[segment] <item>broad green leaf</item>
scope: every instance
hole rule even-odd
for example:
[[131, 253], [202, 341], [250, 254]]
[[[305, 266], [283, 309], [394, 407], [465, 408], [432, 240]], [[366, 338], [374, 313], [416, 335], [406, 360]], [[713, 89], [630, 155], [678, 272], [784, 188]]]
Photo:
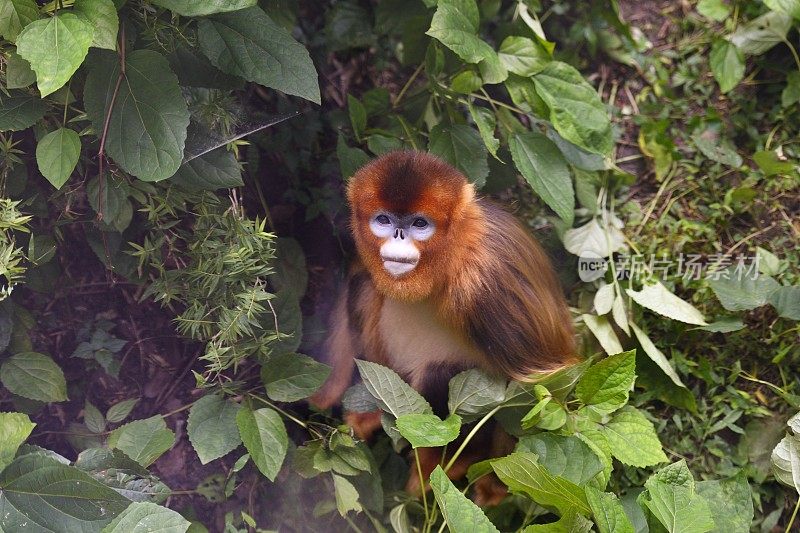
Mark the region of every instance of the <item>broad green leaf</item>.
[[430, 475], [430, 485], [448, 528], [453, 533], [472, 533], [476, 532], [487, 533], [499, 533], [497, 529], [478, 506], [466, 497], [448, 478], [441, 466], [437, 466]]
[[529, 452], [536, 454], [539, 462], [554, 476], [558, 476], [581, 486], [585, 484], [603, 470], [603, 465], [597, 454], [585, 443], [576, 436], [564, 436], [547, 433], [542, 433], [534, 435], [527, 435], [520, 438], [516, 451]]
[[646, 333], [633, 323], [630, 324], [634, 334], [647, 355], [672, 381], [677, 386], [686, 388], [685, 386], [665, 355], [658, 349]]
[[585, 494], [582, 488], [563, 478], [551, 475], [543, 465], [539, 463], [535, 454], [518, 452], [492, 462], [492, 468], [498, 476], [509, 488], [512, 492], [525, 494], [539, 504], [556, 508], [562, 513], [574, 510], [586, 515], [591, 513]]
[[[221, 147], [183, 162], [174, 175], [170, 178], [171, 182], [179, 185], [189, 190], [208, 190], [212, 191], [224, 188], [231, 188], [243, 185], [241, 168], [233, 152]], [[208, 141], [208, 133], [194, 123], [190, 123], [187, 132], [184, 158], [188, 159], [190, 154], [195, 147], [205, 145]]]
[[631, 466], [642, 467], [651, 466], [668, 460], [661, 445], [652, 423], [637, 409], [630, 406], [627, 406], [613, 414], [611, 419], [603, 428], [602, 432], [606, 438], [614, 456], [623, 463]]
[[67, 181], [75, 168], [79, 159], [81, 148], [81, 142], [78, 133], [71, 129], [62, 127], [43, 136], [36, 147], [36, 158], [39, 171], [56, 189], [60, 189]]
[[98, 433], [105, 431], [106, 427], [106, 420], [100, 411], [92, 404], [87, 400], [84, 406], [84, 423], [91, 432]]
[[93, 27], [88, 21], [71, 13], [64, 13], [45, 19], [37, 20], [27, 25], [19, 35], [16, 42], [18, 54], [29, 62], [37, 77], [37, 85], [43, 98], [66, 84], [85, 59], [93, 37]]
[[723, 0], [700, 0], [697, 5], [697, 11], [702, 15], [707, 18], [720, 22], [726, 19], [729, 15], [731, 11], [731, 7]]
[[346, 516], [351, 510], [357, 513], [362, 511], [362, 507], [359, 501], [359, 496], [357, 491], [350, 481], [343, 477], [333, 474], [336, 506], [341, 516]]
[[83, 17], [93, 26], [94, 30], [92, 46], [105, 49], [116, 50], [117, 44], [117, 36], [119, 28], [119, 21], [116, 8], [112, 0], [76, 0], [74, 7], [75, 13]]
[[357, 138], [360, 138], [367, 126], [367, 113], [365, 108], [361, 102], [356, 98], [348, 94], [348, 111], [352, 128]]
[[599, 96], [595, 90], [574, 67], [559, 61], [549, 62], [542, 71], [534, 75], [533, 79], [537, 93], [549, 108], [550, 120], [557, 131], [563, 138], [588, 151], [606, 156], [610, 154], [613, 147], [613, 141], [609, 116]]
[[634, 529], [632, 525], [616, 495], [600, 491], [588, 485], [585, 489], [587, 500], [591, 508], [594, 519], [600, 533], [634, 533]]
[[583, 375], [576, 386], [576, 397], [586, 405], [592, 406], [594, 410], [606, 414], [616, 411], [627, 403], [630, 391], [633, 387], [636, 378], [635, 369], [635, 349], [608, 357], [591, 366]]
[[613, 253], [625, 248], [624, 236], [617, 225], [613, 224], [613, 219], [602, 225], [597, 217], [593, 217], [590, 221], [583, 225], [566, 231], [563, 237], [564, 247], [571, 253], [580, 257], [593, 258], [608, 257]]
[[36, 424], [31, 422], [27, 414], [12, 412], [0, 412], [0, 434], [4, 436], [0, 440], [0, 471], [2, 471], [7, 465], [11, 463], [19, 447], [26, 441]]
[[12, 356], [5, 360], [0, 368], [0, 380], [9, 391], [22, 397], [43, 402], [59, 402], [67, 400], [66, 380], [60, 367], [48, 356], [34, 352], [22, 352]]
[[40, 120], [44, 115], [47, 109], [45, 102], [39, 98], [27, 95], [18, 91], [11, 91], [11, 97], [0, 92], [0, 131], [16, 131], [23, 130], [31, 126]]
[[720, 317], [715, 321], [705, 326], [694, 328], [697, 329], [712, 332], [723, 333], [727, 333], [743, 329], [745, 325], [742, 319], [734, 317]]
[[769, 298], [769, 302], [776, 310], [781, 317], [793, 320], [800, 321], [800, 286], [782, 286], [770, 294]]
[[710, 64], [712, 72], [720, 87], [720, 91], [724, 94], [735, 88], [744, 77], [745, 69], [744, 55], [735, 44], [723, 39], [718, 39], [713, 42], [709, 58]]
[[544, 524], [536, 524], [527, 526], [521, 533], [589, 533], [593, 531], [592, 526], [592, 522], [574, 510], [570, 510], [563, 513], [558, 521]]
[[[375, 43], [375, 35], [372, 29], [372, 13], [356, 2], [336, 2], [330, 9], [326, 9], [325, 39], [326, 49], [332, 52], [336, 52], [352, 48], [367, 47]], [[416, 31], [419, 35], [424, 28], [420, 28]], [[416, 37], [421, 38], [421, 34]]]
[[397, 418], [396, 425], [402, 436], [407, 439], [413, 448], [445, 446], [457, 438], [461, 427], [461, 418], [457, 415], [450, 415], [444, 421], [434, 414], [406, 414]]
[[475, 92], [482, 87], [483, 81], [477, 73], [472, 70], [467, 70], [460, 73], [453, 78], [450, 87], [453, 91], [463, 94], [469, 94]]
[[440, 124], [434, 127], [430, 133], [428, 150], [451, 164], [465, 174], [467, 178], [479, 188], [484, 184], [489, 172], [487, 158], [487, 150], [479, 133], [469, 126], [461, 124], [444, 125]]
[[108, 447], [120, 450], [133, 460], [145, 467], [151, 464], [172, 447], [175, 441], [175, 434], [169, 429], [161, 416], [157, 415], [146, 419], [135, 420], [116, 429], [109, 434]]
[[469, 369], [454, 376], [449, 383], [448, 407], [450, 414], [458, 414], [465, 424], [478, 419], [503, 402], [505, 397], [506, 383], [504, 379], [489, 375], [478, 369]]
[[511, 381], [506, 390], [506, 396], [503, 404], [505, 407], [520, 406], [528, 407], [531, 403], [532, 398], [536, 398], [536, 385], [544, 386], [553, 398], [564, 401], [582, 375], [590, 365], [592, 359], [585, 359], [579, 363], [568, 366], [527, 383]]
[[0, 0], [0, 36], [13, 43], [16, 41], [18, 36], [24, 27], [39, 18], [39, 12], [37, 4], [34, 0]]
[[[604, 157], [598, 154], [589, 152], [565, 139], [556, 131], [548, 125], [545, 133], [556, 145], [559, 149], [567, 162], [581, 170], [591, 172], [608, 169], [608, 165]], [[596, 196], [591, 203], [592, 206], [596, 205], [597, 201]], [[580, 177], [581, 173], [576, 171], [576, 177]]]
[[701, 131], [699, 129], [692, 134], [691, 138], [695, 145], [701, 153], [711, 160], [732, 167], [740, 167], [742, 164], [742, 157], [737, 153], [736, 148], [730, 140], [721, 136], [719, 132], [709, 127], [708, 129]]
[[[786, 174], [790, 174], [794, 171], [797, 165], [793, 161], [782, 158], [773, 150], [762, 150], [754, 153], [752, 158], [763, 172], [767, 176]], [[769, 275], [774, 275], [779, 272], [763, 272]], [[760, 261], [759, 266], [760, 270], [764, 265]], [[764, 250], [760, 248], [756, 250]], [[777, 257], [773, 260], [777, 261]]]
[[288, 402], [294, 402], [308, 397], [321, 387], [326, 380], [331, 371], [330, 367], [302, 354], [288, 353], [270, 359], [262, 365], [261, 377], [266, 388], [267, 394], [273, 401]]
[[768, 303], [771, 295], [781, 286], [770, 276], [760, 276], [754, 279], [746, 275], [738, 275], [730, 270], [721, 274], [718, 279], [709, 280], [709, 284], [722, 305], [727, 311], [739, 311], [755, 309]]
[[236, 417], [241, 406], [217, 394], [208, 394], [200, 399], [190, 408], [187, 424], [187, 432], [191, 443], [198, 455], [202, 464], [206, 464], [211, 461], [221, 457], [235, 449], [242, 442], [239, 436]]
[[640, 495], [640, 500], [669, 532], [692, 533], [703, 533], [713, 530], [715, 526], [708, 503], [702, 496], [696, 493], [693, 479], [683, 460], [661, 470], [649, 478], [645, 485], [647, 490]]
[[504, 84], [514, 104], [521, 109], [529, 112], [543, 118], [549, 117], [549, 109], [537, 92], [535, 85], [530, 77], [523, 77], [512, 74], [510, 74]]
[[622, 346], [616, 335], [611, 324], [605, 316], [598, 316], [587, 314], [583, 314], [581, 318], [596, 338], [605, 352], [610, 355], [617, 354], [623, 351]]
[[696, 484], [697, 493], [707, 501], [715, 524], [715, 530], [722, 532], [737, 532], [748, 533], [754, 517], [754, 509], [751, 489], [745, 472], [741, 471], [736, 475], [727, 479], [708, 481], [701, 481]]
[[468, 106], [470, 114], [478, 129], [485, 146], [494, 157], [497, 157], [497, 151], [500, 145], [499, 141], [495, 136], [496, 118], [493, 112], [487, 108], [474, 106], [471, 102]]
[[342, 176], [343, 180], [348, 180], [355, 172], [369, 161], [370, 157], [362, 150], [358, 148], [353, 148], [348, 146], [343, 136], [339, 135], [337, 141], [337, 146], [336, 150]]
[[572, 180], [566, 162], [557, 146], [543, 134], [531, 131], [523, 134], [512, 135], [509, 139], [509, 146], [515, 165], [534, 190], [544, 201], [569, 226], [573, 225], [575, 202]]
[[246, 407], [242, 407], [236, 415], [236, 422], [243, 443], [257, 467], [270, 481], [274, 481], [282, 466], [288, 447], [288, 438], [284, 424], [279, 414], [274, 410], [267, 408], [263, 408], [253, 411]]
[[111, 112], [105, 148], [107, 152], [122, 169], [144, 181], [160, 181], [175, 174], [182, 162], [189, 118], [189, 112], [176, 78], [165, 58], [156, 52], [149, 50], [135, 50], [127, 54], [125, 76], [111, 110], [111, 98], [119, 73], [119, 62], [116, 54], [106, 51], [98, 52], [92, 61], [84, 90], [86, 110], [98, 135], [103, 132], [106, 115]]
[[316, 71], [307, 50], [284, 29], [273, 22], [265, 12], [256, 6], [246, 9], [216, 15], [200, 20], [198, 28], [198, 41], [201, 49], [215, 67], [223, 71], [286, 93], [304, 98], [319, 104], [321, 100]]
[[407, 414], [433, 414], [432, 408], [424, 398], [409, 385], [402, 380], [399, 375], [392, 370], [376, 363], [357, 359], [356, 363], [361, 377], [370, 393], [376, 398], [381, 409], [397, 417]]
[[195, 0], [152, 0], [153, 3], [160, 6], [168, 9], [180, 15], [188, 17], [203, 16], [212, 14], [239, 10], [257, 5], [257, 0], [204, 0], [199, 2]]
[[529, 38], [517, 36], [510, 36], [505, 38], [500, 47], [498, 54], [500, 61], [508, 71], [523, 77], [528, 77], [542, 71], [548, 63], [552, 60], [550, 54], [546, 51], [536, 42]]
[[187, 531], [190, 525], [189, 521], [175, 511], [149, 502], [134, 502], [103, 529], [101, 533], [183, 533]]
[[36, 532], [42, 531], [65, 532], [97, 532], [115, 516], [120, 513], [129, 505], [130, 501], [77, 468], [63, 464], [42, 454], [29, 454], [16, 458], [0, 475], [0, 531], [13, 532], [25, 531]]
[[638, 292], [631, 289], [626, 289], [626, 293], [638, 304], [663, 316], [686, 323], [696, 325], [702, 326], [707, 324], [702, 314], [692, 305], [669, 291], [660, 281], [653, 284], [646, 285]]
[[781, 94], [781, 103], [784, 108], [788, 107], [800, 101], [800, 71], [793, 70], [787, 74], [786, 81], [786, 85]]
[[36, 81], [36, 74], [32, 70], [29, 63], [15, 52], [11, 52], [7, 57], [6, 70], [6, 89], [14, 89], [27, 87]]
[[106, 418], [108, 422], [115, 423], [121, 422], [123, 420], [129, 415], [139, 400], [138, 398], [133, 398], [118, 402], [109, 408], [106, 414]]
[[771, 458], [772, 471], [776, 479], [787, 486], [792, 487], [800, 494], [800, 436], [796, 435], [786, 435], [772, 451]]
[[506, 68], [501, 63], [497, 54], [493, 48], [479, 37], [477, 33], [480, 15], [475, 0], [439, 0], [430, 28], [426, 34], [436, 39], [446, 46], [467, 63], [478, 64], [484, 81], [491, 84], [503, 82], [508, 75]]
[[764, 0], [764, 4], [772, 10], [785, 13], [800, 21], [800, 0]]
[[761, 55], [777, 44], [784, 41], [792, 23], [792, 16], [779, 11], [770, 11], [744, 24], [739, 26], [730, 37], [730, 41], [747, 55]]

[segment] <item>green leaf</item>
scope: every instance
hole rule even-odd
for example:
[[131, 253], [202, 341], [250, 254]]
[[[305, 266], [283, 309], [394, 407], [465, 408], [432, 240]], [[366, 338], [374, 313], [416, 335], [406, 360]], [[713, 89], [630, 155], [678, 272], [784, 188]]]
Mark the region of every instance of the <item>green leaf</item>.
[[34, 0], [0, 0], [0, 35], [4, 38], [12, 43], [16, 41], [21, 31], [29, 24], [39, 18], [39, 12], [37, 4]]
[[502, 65], [496, 52], [489, 44], [479, 38], [477, 34], [480, 15], [475, 0], [439, 0], [438, 4], [429, 29], [426, 34], [436, 39], [446, 46], [467, 63], [478, 64], [484, 81], [491, 84], [503, 82], [508, 75], [506, 68]]
[[190, 190], [204, 190], [211, 191], [242, 186], [243, 182], [240, 167], [233, 153], [223, 147], [202, 155], [182, 164], [175, 175], [171, 177], [170, 181]]
[[718, 131], [710, 128], [703, 131], [698, 130], [694, 132], [691, 137], [695, 145], [702, 154], [713, 161], [732, 167], [738, 167], [742, 165], [742, 158], [736, 151], [736, 147], [726, 138], [721, 137]]
[[56, 189], [60, 189], [68, 180], [76, 166], [80, 155], [81, 143], [78, 133], [71, 129], [62, 127], [43, 136], [36, 147], [36, 158], [39, 171]]
[[7, 57], [6, 70], [6, 89], [14, 89], [27, 87], [36, 81], [36, 75], [32, 70], [29, 63], [15, 52], [11, 52]]
[[800, 20], [800, 0], [764, 0], [764, 4], [772, 10], [788, 14], [794, 18]]
[[115, 423], [121, 422], [123, 420], [129, 415], [139, 400], [138, 398], [133, 398], [118, 402], [109, 408], [106, 414], [106, 418], [108, 422]]
[[613, 455], [624, 464], [639, 467], [651, 466], [668, 460], [661, 445], [652, 423], [638, 409], [627, 406], [614, 414], [611, 419], [604, 427], [602, 431], [607, 440]]
[[91, 24], [94, 29], [92, 44], [95, 47], [116, 50], [117, 44], [117, 36], [119, 28], [119, 21], [116, 8], [112, 0], [76, 0], [74, 7], [75, 13], [83, 17]]
[[351, 123], [354, 132], [357, 138], [360, 138], [367, 126], [367, 113], [365, 108], [359, 100], [348, 94], [348, 110]]
[[633, 323], [629, 325], [646, 354], [672, 381], [677, 386], [686, 388], [685, 386], [665, 355], [658, 349], [646, 333]]
[[369, 161], [370, 157], [362, 150], [358, 148], [353, 148], [348, 146], [343, 136], [339, 135], [337, 141], [337, 146], [336, 151], [340, 166], [341, 173], [344, 180], [348, 180], [355, 172]]
[[[784, 175], [792, 173], [796, 169], [796, 164], [792, 161], [787, 161], [785, 157], [782, 159], [774, 150], [762, 150], [754, 153], [752, 157], [753, 159], [766, 176], [770, 176], [783, 174]], [[765, 273], [772, 274], [770, 272]]]
[[125, 171], [145, 181], [160, 181], [173, 175], [181, 165], [189, 120], [189, 112], [176, 77], [170, 68], [166, 59], [156, 52], [148, 50], [135, 50], [127, 54], [125, 76], [111, 110], [111, 99], [119, 73], [118, 55], [107, 51], [99, 52], [92, 62], [84, 90], [86, 110], [98, 135], [102, 133], [107, 113], [111, 113], [105, 150]]
[[236, 418], [240, 405], [228, 400], [217, 394], [208, 394], [196, 402], [190, 409], [187, 424], [187, 432], [191, 443], [198, 455], [202, 464], [206, 464], [211, 461], [221, 457], [232, 451], [242, 442], [239, 436]]
[[444, 519], [452, 533], [472, 533], [476, 532], [487, 533], [499, 533], [497, 529], [478, 506], [466, 497], [448, 478], [441, 466], [437, 465], [430, 476], [430, 485]]
[[84, 406], [84, 423], [89, 430], [94, 433], [102, 433], [106, 428], [106, 420], [100, 411], [92, 404], [87, 400]]
[[415, 390], [401, 379], [393, 370], [373, 362], [357, 359], [356, 363], [363, 382], [369, 391], [376, 399], [381, 409], [397, 417], [408, 414], [432, 414], [433, 410], [426, 400]]
[[13, 461], [15, 455], [19, 447], [26, 441], [36, 424], [31, 422], [27, 414], [12, 412], [0, 412], [0, 433], [3, 437], [0, 441], [0, 472]]
[[326, 10], [326, 22], [324, 30], [324, 35], [327, 51], [336, 52], [352, 48], [367, 47], [373, 44], [376, 39], [372, 29], [372, 13], [356, 2], [344, 1], [335, 3], [332, 8]]
[[557, 131], [563, 138], [588, 151], [602, 155], [609, 155], [613, 147], [613, 141], [610, 120], [603, 103], [595, 90], [573, 66], [554, 60], [532, 78], [538, 94], [549, 108], [550, 120]]
[[616, 495], [600, 491], [588, 485], [585, 489], [587, 500], [592, 510], [599, 533], [634, 533], [634, 529], [632, 525]]
[[27, 95], [19, 91], [11, 91], [11, 96], [6, 96], [0, 92], [0, 131], [16, 131], [23, 130], [31, 126], [40, 120], [44, 115], [47, 109], [47, 105], [39, 98]]
[[576, 386], [576, 397], [586, 405], [592, 406], [594, 410], [606, 414], [616, 411], [627, 403], [630, 391], [633, 387], [635, 380], [635, 349], [608, 357], [591, 366], [583, 375]]
[[521, 533], [590, 533], [592, 530], [592, 523], [586, 518], [573, 510], [563, 512], [558, 521], [544, 524], [536, 524], [527, 526]]
[[470, 102], [468, 106], [470, 114], [478, 129], [480, 136], [489, 152], [495, 157], [497, 157], [497, 151], [500, 145], [499, 140], [494, 136], [496, 125], [496, 119], [494, 113], [489, 109], [482, 107], [476, 107]]
[[722, 0], [700, 0], [697, 5], [697, 11], [702, 15], [707, 18], [720, 22], [726, 19], [729, 15], [731, 11], [731, 7]]
[[29, 62], [37, 77], [37, 85], [43, 98], [54, 92], [66, 84], [85, 59], [93, 37], [93, 27], [88, 21], [70, 13], [63, 13], [49, 18], [32, 22], [25, 27], [17, 38], [17, 53]]
[[527, 435], [520, 438], [516, 451], [529, 452], [538, 455], [538, 462], [546, 468], [550, 474], [563, 478], [581, 487], [603, 470], [603, 465], [597, 454], [585, 443], [575, 436], [564, 436], [547, 433], [541, 433], [534, 435]]
[[284, 424], [279, 414], [274, 410], [267, 408], [258, 409], [254, 411], [246, 407], [242, 407], [236, 415], [236, 422], [243, 443], [257, 467], [270, 481], [274, 481], [282, 466], [288, 447], [288, 438]]
[[413, 448], [445, 446], [457, 438], [461, 427], [461, 418], [457, 415], [450, 415], [444, 421], [434, 414], [406, 414], [397, 418], [396, 425], [402, 436], [407, 439]]
[[536, 42], [529, 38], [517, 36], [510, 36], [505, 38], [500, 47], [498, 54], [500, 61], [508, 71], [524, 77], [528, 77], [541, 72], [552, 59], [549, 53], [545, 50]]
[[695, 484], [685, 463], [682, 459], [680, 462], [667, 466], [649, 478], [645, 485], [647, 490], [640, 495], [640, 500], [669, 532], [692, 533], [704, 533], [716, 528], [707, 501], [701, 496], [695, 492]]
[[305, 294], [308, 283], [308, 270], [302, 246], [295, 239], [287, 237], [279, 237], [274, 241], [276, 258], [271, 262], [275, 272], [268, 278], [278, 291], [287, 289], [292, 291], [300, 297]]
[[428, 150], [432, 153], [437, 155], [454, 166], [465, 174], [470, 181], [480, 188], [484, 183], [489, 172], [487, 158], [487, 150], [478, 132], [471, 127], [463, 124], [444, 125], [440, 124], [434, 127], [430, 133]]
[[479, 369], [469, 369], [454, 376], [449, 382], [448, 409], [451, 414], [458, 414], [465, 424], [482, 417], [494, 408], [502, 403], [505, 397], [506, 383], [504, 379], [489, 375]]
[[171, 10], [179, 15], [189, 17], [202, 16], [226, 12], [239, 10], [257, 5], [257, 0], [205, 0], [201, 2], [194, 0], [152, 0], [152, 3]]
[[153, 532], [164, 533], [183, 533], [187, 531], [190, 525], [189, 521], [175, 511], [149, 502], [134, 502], [103, 529], [101, 533], [149, 533]]
[[[0, 475], [0, 530], [8, 532], [26, 531], [81, 532], [97, 532], [115, 516], [121, 512], [129, 505], [130, 501], [77, 468], [63, 464], [42, 454], [29, 454], [16, 458]], [[28, 528], [22, 529], [20, 524], [26, 524]]]
[[34, 352], [22, 352], [12, 356], [5, 360], [0, 368], [0, 380], [9, 391], [22, 397], [43, 402], [59, 402], [67, 400], [66, 380], [60, 367], [48, 356]]
[[720, 87], [720, 91], [724, 94], [735, 88], [744, 77], [745, 69], [744, 54], [739, 50], [735, 44], [723, 39], [718, 39], [713, 42], [709, 58], [712, 72]]
[[795, 103], [800, 102], [800, 71], [794, 70], [789, 72], [786, 78], [786, 85], [782, 92], [781, 97], [782, 106], [785, 108], [790, 106]]
[[745, 326], [744, 322], [739, 318], [733, 317], [719, 317], [716, 321], [711, 323], [706, 326], [695, 328], [696, 329], [712, 332], [723, 333], [727, 333], [743, 329]]
[[715, 530], [723, 532], [748, 532], [754, 517], [754, 509], [751, 489], [745, 472], [741, 471], [736, 475], [727, 479], [697, 482], [696, 487], [697, 493], [707, 501], [715, 524]]
[[458, 74], [452, 79], [450, 88], [454, 91], [463, 94], [469, 94], [475, 92], [482, 87], [483, 81], [477, 73], [472, 70], [467, 70]]
[[172, 447], [175, 441], [175, 434], [169, 429], [161, 416], [156, 415], [147, 419], [135, 420], [116, 429], [109, 434], [108, 446], [122, 451], [130, 458], [146, 468]]
[[727, 311], [740, 311], [754, 309], [768, 303], [771, 295], [781, 286], [770, 276], [760, 276], [754, 279], [746, 275], [737, 275], [732, 271], [728, 270], [720, 274], [718, 279], [709, 280], [709, 284], [722, 305]]
[[800, 286], [784, 286], [775, 290], [769, 297], [769, 302], [776, 310], [781, 317], [793, 320], [800, 321]]
[[690, 324], [702, 326], [707, 324], [702, 314], [693, 306], [671, 292], [660, 282], [643, 286], [642, 290], [638, 292], [626, 288], [626, 293], [638, 304], [659, 314], [668, 318]]
[[786, 435], [772, 451], [771, 458], [772, 471], [776, 479], [780, 482], [792, 488], [800, 494], [800, 436], [796, 435]]
[[512, 135], [509, 139], [509, 146], [514, 162], [518, 169], [535, 191], [544, 201], [568, 226], [572, 225], [574, 218], [574, 204], [575, 200], [572, 180], [566, 162], [557, 146], [543, 134], [531, 131], [526, 133]]
[[341, 516], [346, 516], [349, 511], [362, 512], [362, 507], [358, 500], [358, 493], [354, 486], [346, 478], [333, 474], [336, 505]]
[[307, 50], [284, 29], [272, 21], [264, 11], [257, 7], [216, 15], [200, 20], [198, 28], [198, 41], [201, 49], [214, 66], [223, 71], [289, 94], [299, 96], [319, 104], [321, 100], [316, 71]]
[[270, 359], [262, 365], [261, 377], [266, 388], [267, 394], [273, 401], [288, 402], [294, 402], [308, 397], [321, 387], [328, 377], [331, 371], [330, 367], [315, 360], [305, 355], [293, 353], [288, 353]]
[[777, 44], [784, 41], [792, 23], [792, 17], [780, 11], [770, 11], [744, 24], [739, 26], [730, 37], [731, 42], [747, 55], [761, 55]]
[[605, 352], [610, 355], [617, 354], [623, 351], [622, 346], [615, 333], [613, 327], [609, 321], [605, 316], [597, 316], [589, 314], [582, 314], [581, 318], [596, 338]]

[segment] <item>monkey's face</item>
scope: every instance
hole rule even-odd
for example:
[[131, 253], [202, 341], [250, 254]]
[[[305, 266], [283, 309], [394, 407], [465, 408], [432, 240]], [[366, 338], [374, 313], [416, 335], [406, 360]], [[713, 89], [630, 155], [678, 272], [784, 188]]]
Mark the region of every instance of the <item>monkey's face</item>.
[[373, 214], [369, 223], [369, 228], [373, 235], [382, 241], [379, 252], [383, 267], [390, 276], [397, 278], [408, 275], [418, 266], [421, 256], [418, 244], [428, 240], [433, 236], [436, 230], [434, 224], [430, 218], [421, 213], [404, 215], [381, 210]]

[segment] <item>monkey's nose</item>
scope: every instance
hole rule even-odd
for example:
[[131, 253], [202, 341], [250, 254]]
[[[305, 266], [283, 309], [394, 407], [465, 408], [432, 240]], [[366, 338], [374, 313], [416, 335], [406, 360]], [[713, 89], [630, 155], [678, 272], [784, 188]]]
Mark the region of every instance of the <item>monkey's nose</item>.
[[398, 238], [402, 240], [404, 239], [404, 230], [399, 228], [395, 230], [394, 237], [396, 239]]

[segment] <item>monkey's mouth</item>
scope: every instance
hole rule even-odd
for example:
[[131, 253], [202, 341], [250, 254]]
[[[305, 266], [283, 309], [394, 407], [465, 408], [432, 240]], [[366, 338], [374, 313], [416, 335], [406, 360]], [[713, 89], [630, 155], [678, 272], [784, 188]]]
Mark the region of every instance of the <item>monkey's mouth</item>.
[[382, 256], [384, 269], [391, 275], [394, 277], [398, 277], [408, 273], [415, 268], [419, 260], [418, 258], [392, 257]]

